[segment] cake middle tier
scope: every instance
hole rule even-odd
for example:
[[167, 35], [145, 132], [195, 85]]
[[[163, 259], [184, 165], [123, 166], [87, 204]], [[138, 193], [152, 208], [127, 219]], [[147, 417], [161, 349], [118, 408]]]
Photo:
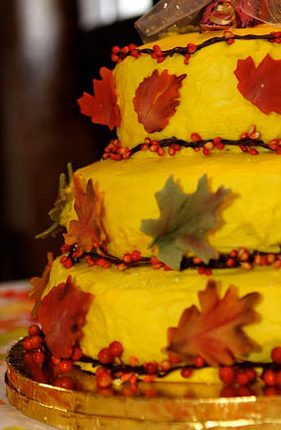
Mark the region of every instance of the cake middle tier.
[[[142, 220], [159, 219], [160, 213], [155, 194], [163, 189], [170, 175], [184, 193], [195, 193], [199, 179], [206, 174], [209, 190], [214, 193], [221, 185], [231, 191], [219, 209], [219, 225], [208, 233], [207, 241], [219, 252], [227, 253], [236, 248], [243, 247], [253, 251], [278, 252], [281, 244], [281, 164], [279, 156], [274, 153], [263, 153], [256, 156], [223, 152], [207, 157], [200, 154], [191, 160], [183, 156], [162, 158], [154, 157], [142, 159], [140, 153], [130, 159], [119, 162], [108, 160], [95, 163], [76, 171], [75, 175], [85, 190], [88, 181], [92, 180], [94, 190], [100, 196], [102, 203], [102, 220], [108, 239], [108, 251], [113, 255], [121, 257], [126, 253], [137, 249], [145, 256], [157, 255], [157, 250], [149, 248], [152, 238], [141, 231]], [[74, 188], [72, 183], [69, 193], [70, 197], [61, 215], [61, 224], [68, 228], [71, 220], [77, 220], [77, 215], [74, 209]]]

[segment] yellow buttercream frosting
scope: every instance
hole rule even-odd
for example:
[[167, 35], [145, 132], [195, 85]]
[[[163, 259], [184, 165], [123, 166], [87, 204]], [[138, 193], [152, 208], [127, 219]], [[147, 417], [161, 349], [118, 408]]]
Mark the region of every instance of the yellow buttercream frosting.
[[[81, 263], [69, 270], [64, 268], [57, 259], [53, 266], [48, 287], [43, 294], [47, 294], [54, 286], [66, 281], [67, 276], [71, 274], [74, 284], [83, 291], [93, 293], [94, 299], [89, 311], [83, 331], [84, 335], [81, 344], [83, 352], [91, 357], [97, 357], [98, 352], [115, 340], [119, 340], [124, 348], [123, 360], [128, 363], [131, 356], [138, 358], [140, 363], [163, 360], [167, 357], [164, 350], [167, 345], [167, 328], [177, 326], [183, 310], [193, 305], [200, 307], [198, 300], [198, 292], [206, 287], [208, 278], [197, 274], [196, 270], [187, 270], [182, 272], [172, 271], [156, 271], [150, 268], [137, 268], [121, 271], [115, 268], [105, 269], [98, 267], [88, 267], [85, 263]], [[245, 326], [246, 333], [261, 346], [261, 352], [250, 354], [249, 359], [255, 361], [269, 361], [271, 349], [281, 343], [280, 329], [281, 325], [281, 297], [280, 293], [281, 283], [281, 271], [271, 268], [257, 268], [252, 271], [244, 271], [240, 269], [215, 270], [212, 277], [218, 284], [221, 298], [230, 285], [236, 285], [239, 297], [252, 292], [259, 292], [261, 297], [255, 309], [260, 316], [260, 322]]]
[[[281, 201], [280, 197], [281, 181], [281, 159], [274, 153], [264, 153], [254, 156], [224, 151], [207, 157], [198, 153], [194, 158], [178, 157], [169, 157], [163, 158], [155, 157], [143, 159], [137, 155], [130, 159], [119, 162], [108, 160], [95, 163], [79, 170], [75, 174], [79, 176], [84, 187], [89, 179], [93, 180], [94, 187], [102, 197], [104, 208], [104, 215], [103, 222], [109, 239], [108, 248], [111, 254], [121, 257], [126, 253], [137, 249], [145, 256], [157, 254], [157, 250], [148, 249], [153, 238], [141, 232], [141, 221], [148, 219], [159, 219], [160, 212], [154, 195], [164, 187], [168, 177], [172, 175], [185, 193], [191, 193], [195, 191], [199, 179], [206, 173], [210, 190], [214, 193], [221, 185], [232, 191], [220, 209], [220, 221], [218, 227], [209, 233], [208, 240], [219, 252], [228, 252], [237, 247], [245, 247], [251, 250], [270, 251], [278, 251], [281, 240], [280, 220], [281, 216]], [[68, 227], [70, 221], [77, 218], [72, 201], [66, 207], [62, 215], [61, 223]]]
[[[260, 109], [245, 98], [237, 88], [238, 81], [234, 73], [237, 67], [238, 60], [244, 60], [251, 55], [257, 67], [268, 53], [273, 59], [281, 60], [281, 45], [277, 43], [271, 43], [266, 40], [236, 40], [232, 45], [228, 45], [225, 41], [205, 47], [191, 56], [188, 66], [184, 64], [184, 56], [177, 54], [167, 58], [160, 64], [146, 53], [137, 58], [129, 57], [116, 66], [114, 73], [118, 102], [121, 113], [121, 124], [118, 130], [118, 135], [123, 146], [132, 147], [144, 141], [147, 136], [158, 140], [174, 136], [184, 140], [190, 140], [191, 133], [198, 132], [203, 139], [211, 139], [217, 136], [229, 139], [238, 139], [243, 132], [247, 132], [254, 123], [265, 141], [281, 137], [281, 116], [276, 113], [265, 114]], [[187, 75], [183, 81], [180, 90], [179, 104], [174, 115], [169, 120], [169, 124], [163, 130], [149, 134], [138, 120], [134, 107], [133, 101], [136, 90], [142, 81], [153, 73], [156, 69], [160, 71], [168, 70], [169, 74]], [[170, 49], [176, 47], [186, 47], [189, 43], [198, 45], [211, 38], [222, 36], [223, 32], [209, 32], [203, 34], [193, 33], [165, 38], [157, 42], [162, 50]], [[234, 34], [243, 35], [253, 34], [258, 35], [268, 34], [279, 29], [275, 26], [262, 25], [254, 28], [238, 29], [232, 29]], [[151, 43], [143, 47], [153, 47]]]

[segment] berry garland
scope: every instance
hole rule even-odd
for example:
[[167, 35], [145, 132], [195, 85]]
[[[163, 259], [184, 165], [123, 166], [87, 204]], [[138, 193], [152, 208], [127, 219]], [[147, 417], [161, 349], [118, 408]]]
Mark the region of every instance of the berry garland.
[[[137, 357], [131, 357], [128, 364], [123, 363], [122, 358], [124, 348], [120, 341], [112, 341], [109, 346], [101, 349], [96, 360], [83, 355], [81, 347], [75, 346], [70, 360], [52, 356], [45, 342], [44, 334], [38, 325], [33, 324], [28, 330], [28, 336], [21, 340], [24, 371], [28, 376], [37, 381], [68, 389], [78, 389], [77, 383], [70, 372], [81, 363], [91, 364], [96, 370], [96, 381], [98, 389], [108, 388], [113, 386], [115, 379], [119, 380], [121, 384], [135, 386], [139, 380], [149, 383], [157, 378], [161, 379], [178, 370], [184, 379], [189, 379], [196, 370], [210, 367], [200, 355], [195, 356], [191, 364], [182, 363], [179, 357], [169, 354], [167, 358], [159, 362], [147, 362], [140, 365]], [[248, 389], [260, 379], [264, 385], [265, 393], [271, 387], [270, 394], [276, 394], [281, 384], [281, 347], [277, 346], [271, 350], [271, 361], [266, 363], [245, 361], [236, 362], [231, 366], [219, 366], [217, 370], [219, 379], [225, 386], [222, 391], [223, 396], [227, 395], [226, 387], [231, 391], [231, 395], [242, 387]], [[261, 369], [259, 376], [256, 369]], [[272, 391], [272, 387], [276, 389], [276, 393]], [[244, 395], [239, 391], [238, 395]]]
[[191, 140], [187, 141], [173, 137], [160, 140], [154, 140], [148, 137], [144, 139], [144, 142], [139, 144], [132, 148], [122, 147], [120, 141], [116, 139], [111, 141], [107, 146], [103, 155], [104, 160], [109, 159], [117, 161], [128, 159], [137, 152], [144, 151], [149, 151], [158, 155], [159, 156], [167, 155], [172, 156], [176, 155], [182, 148], [189, 148], [196, 152], [200, 152], [201, 150], [204, 155], [209, 156], [213, 150], [223, 150], [228, 146], [237, 147], [244, 153], [251, 155], [259, 155], [258, 147], [270, 152], [274, 152], [279, 156], [281, 153], [281, 139], [276, 138], [267, 143], [262, 140], [260, 134], [256, 129], [254, 124], [249, 131], [241, 134], [240, 139], [236, 140], [225, 139], [218, 136], [212, 139], [204, 139], [197, 133], [195, 132], [190, 135]]
[[134, 43], [124, 47], [114, 46], [112, 49], [112, 53], [111, 58], [114, 63], [119, 63], [127, 57], [139, 58], [140, 56], [145, 54], [150, 56], [159, 63], [162, 63], [167, 57], [171, 57], [177, 54], [184, 56], [184, 63], [188, 64], [191, 57], [193, 55], [199, 51], [207, 47], [215, 44], [224, 42], [231, 46], [236, 40], [246, 41], [244, 40], [265, 40], [271, 43], [281, 43], [281, 33], [280, 31], [262, 35], [255, 35], [251, 34], [247, 35], [241, 35], [235, 34], [229, 30], [223, 31], [223, 36], [215, 37], [209, 39], [197, 45], [189, 42], [186, 47], [176, 47], [166, 50], [161, 50], [160, 45], [155, 45], [151, 48], [138, 48]]
[[[94, 249], [90, 252], [84, 252], [78, 249], [76, 245], [71, 246], [67, 245], [63, 245], [61, 250], [64, 254], [60, 259], [61, 264], [68, 269], [81, 261], [85, 261], [89, 267], [98, 266], [107, 269], [114, 265], [121, 271], [128, 268], [150, 266], [155, 270], [163, 269], [167, 271], [172, 270], [171, 268], [154, 256], [150, 257], [143, 257], [137, 249], [131, 253], [126, 253], [122, 259], [109, 254], [105, 248]], [[199, 274], [210, 276], [213, 269], [223, 269], [240, 267], [246, 270], [250, 270], [257, 266], [272, 266], [277, 269], [281, 268], [281, 252], [275, 253], [258, 252], [258, 251], [251, 252], [244, 248], [233, 249], [230, 253], [221, 253], [216, 261], [211, 259], [208, 265], [195, 256], [191, 257], [183, 257], [180, 270], [197, 269]]]

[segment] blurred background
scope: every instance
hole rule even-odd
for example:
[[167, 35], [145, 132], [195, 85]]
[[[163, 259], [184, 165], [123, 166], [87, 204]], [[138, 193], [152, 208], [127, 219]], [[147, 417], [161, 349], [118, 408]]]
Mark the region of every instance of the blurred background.
[[79, 113], [76, 101], [84, 90], [92, 93], [92, 78], [98, 78], [100, 66], [114, 67], [110, 59], [112, 45], [126, 45], [130, 43], [141, 43], [133, 24], [137, 17], [148, 11], [154, 2], [150, 0], [0, 0], [0, 14], [1, 18], [0, 35], [1, 44], [0, 53], [0, 182], [0, 281], [25, 278], [40, 274], [46, 261], [46, 254], [50, 249], [57, 253], [63, 239], [36, 240], [34, 236], [49, 226], [48, 212], [52, 207], [57, 193], [59, 173], [66, 171], [66, 164], [70, 161], [75, 169], [99, 159], [111, 136], [105, 127], [94, 125]]

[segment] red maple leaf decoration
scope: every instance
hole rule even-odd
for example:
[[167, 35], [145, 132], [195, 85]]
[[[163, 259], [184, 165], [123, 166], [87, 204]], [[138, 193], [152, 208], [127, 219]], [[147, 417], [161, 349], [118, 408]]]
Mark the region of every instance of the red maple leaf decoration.
[[168, 124], [170, 119], [174, 114], [179, 103], [179, 90], [186, 75], [186, 74], [178, 76], [169, 74], [167, 70], [165, 70], [160, 74], [158, 70], [154, 70], [151, 76], [147, 77], [141, 82], [136, 91], [133, 101], [135, 110], [138, 115], [138, 121], [143, 124], [146, 131], [150, 133], [163, 130]]
[[82, 336], [82, 328], [86, 321], [86, 317], [93, 298], [91, 294], [82, 291], [72, 283], [71, 275], [66, 281], [53, 288], [43, 299], [40, 304], [38, 310], [38, 318], [45, 336], [45, 341], [53, 356], [60, 358], [68, 358], [72, 355], [73, 347], [78, 343]]
[[47, 255], [47, 265], [46, 265], [42, 274], [41, 277], [34, 277], [30, 279], [30, 282], [33, 288], [30, 294], [31, 297], [35, 299], [35, 304], [32, 310], [32, 316], [35, 317], [37, 316], [37, 312], [38, 308], [41, 298], [43, 292], [49, 281], [50, 274], [52, 266], [54, 259], [53, 253], [49, 252]]
[[117, 103], [117, 95], [115, 89], [113, 75], [112, 71], [102, 66], [100, 73], [102, 80], [97, 80], [93, 79], [94, 96], [93, 96], [86, 92], [83, 93], [82, 97], [77, 100], [82, 114], [91, 117], [92, 122], [108, 126], [112, 130], [120, 125], [121, 119], [120, 109]]
[[274, 60], [268, 53], [263, 59], [257, 67], [255, 64], [252, 57], [249, 57], [243, 60], [238, 60], [237, 67], [234, 73], [239, 81], [238, 88], [242, 95], [266, 114], [273, 112], [277, 113], [281, 115], [281, 60]]
[[240, 357], [248, 354], [251, 352], [260, 350], [259, 346], [246, 335], [242, 328], [244, 325], [253, 323], [259, 320], [258, 314], [252, 309], [261, 296], [257, 293], [250, 293], [239, 299], [235, 286], [230, 286], [222, 299], [219, 298], [215, 281], [210, 280], [207, 285], [206, 289], [198, 293], [199, 301], [201, 308], [201, 313], [195, 305], [184, 310], [179, 322], [178, 327], [168, 328], [168, 338], [169, 344], [167, 351], [178, 355], [185, 360], [189, 362], [198, 354], [203, 357], [206, 362], [213, 366], [233, 364], [235, 357]]
[[68, 231], [64, 236], [66, 245], [72, 245], [76, 243], [81, 250], [89, 252], [95, 247], [98, 247], [107, 241], [106, 233], [102, 222], [103, 212], [103, 207], [101, 197], [93, 188], [93, 184], [91, 179], [87, 182], [86, 191], [83, 190], [78, 176], [74, 175], [73, 180], [75, 192], [75, 202], [74, 207], [78, 217], [78, 220], [71, 220]]

